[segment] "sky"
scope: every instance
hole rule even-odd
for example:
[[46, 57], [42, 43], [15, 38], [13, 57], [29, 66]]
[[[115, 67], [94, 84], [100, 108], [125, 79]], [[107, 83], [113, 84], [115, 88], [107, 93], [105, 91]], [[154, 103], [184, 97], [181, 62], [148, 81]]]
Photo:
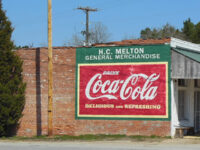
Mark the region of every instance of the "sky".
[[[179, 29], [181, 29], [185, 20], [191, 18], [192, 22], [196, 23], [200, 21], [200, 0], [52, 0], [53, 41], [53, 46], [64, 46], [71, 39], [73, 34], [78, 33], [85, 30], [85, 14], [83, 11], [75, 9], [78, 7], [84, 7], [88, 6], [92, 8], [97, 8], [99, 11], [90, 13], [90, 26], [96, 22], [100, 22], [107, 27], [108, 31], [110, 34], [110, 41], [119, 41], [129, 37], [139, 38], [141, 30], [147, 27], [154, 28], [159, 28], [168, 23]], [[6, 15], [12, 23], [14, 30], [12, 38], [14, 42], [17, 46], [26, 46], [24, 45], [39, 47], [47, 46], [48, 41], [47, 38], [47, 0], [3, 0], [3, 9], [6, 10]]]

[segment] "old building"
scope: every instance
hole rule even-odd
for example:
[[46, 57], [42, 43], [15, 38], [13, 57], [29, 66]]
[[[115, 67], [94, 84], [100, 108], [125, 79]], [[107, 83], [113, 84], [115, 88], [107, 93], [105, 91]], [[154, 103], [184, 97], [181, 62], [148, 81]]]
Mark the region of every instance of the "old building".
[[[188, 129], [193, 129], [196, 133], [200, 131], [200, 46], [195, 44], [174, 38], [160, 40], [127, 40], [119, 42], [112, 42], [104, 44], [96, 44], [89, 48], [85, 48], [63, 47], [55, 47], [53, 51], [53, 116], [53, 134], [58, 135], [67, 134], [71, 135], [92, 134], [115, 134], [138, 135], [143, 135], [174, 136], [178, 130], [186, 133]], [[27, 84], [26, 95], [26, 104], [17, 134], [20, 136], [30, 136], [47, 134], [47, 113], [48, 85], [47, 48], [32, 48], [28, 49], [21, 49], [15, 52], [24, 60], [23, 69], [24, 80]], [[91, 77], [99, 71], [103, 73], [97, 77], [103, 80], [96, 82], [95, 87], [91, 90], [92, 82]], [[133, 77], [139, 84], [135, 89], [125, 87], [129, 82], [133, 81]], [[137, 72], [135, 76], [131, 76], [129, 81], [128, 75], [133, 72]], [[126, 90], [121, 92], [117, 90], [123, 86]], [[100, 98], [103, 101], [92, 101]], [[136, 82], [130, 84], [136, 87]], [[99, 95], [100, 90], [105, 95]], [[137, 78], [139, 74], [143, 79]], [[91, 86], [87, 83], [91, 81]], [[102, 75], [106, 76], [105, 80]], [[114, 101], [116, 98], [119, 102]], [[143, 88], [139, 86], [143, 84]], [[90, 91], [94, 91], [91, 95]]]

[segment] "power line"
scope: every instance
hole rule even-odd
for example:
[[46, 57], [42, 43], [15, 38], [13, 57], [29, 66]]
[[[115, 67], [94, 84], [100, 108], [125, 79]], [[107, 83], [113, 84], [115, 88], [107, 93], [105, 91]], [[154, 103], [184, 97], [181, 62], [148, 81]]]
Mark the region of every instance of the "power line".
[[81, 32], [83, 33], [81, 34], [85, 34], [86, 47], [87, 46], [89, 46], [89, 35], [90, 37], [89, 28], [89, 13], [90, 11], [93, 12], [97, 11], [97, 9], [95, 9], [88, 7], [78, 7], [77, 9], [84, 11], [86, 14], [86, 30]]

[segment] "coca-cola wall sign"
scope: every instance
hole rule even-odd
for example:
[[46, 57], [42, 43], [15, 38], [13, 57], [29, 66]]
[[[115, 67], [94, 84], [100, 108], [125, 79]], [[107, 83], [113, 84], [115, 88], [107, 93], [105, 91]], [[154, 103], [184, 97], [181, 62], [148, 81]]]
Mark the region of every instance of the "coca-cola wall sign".
[[76, 48], [76, 119], [114, 119], [161, 120], [170, 120], [170, 64], [171, 66], [170, 57], [170, 45], [147, 45], [145, 46], [113, 47], [103, 47], [81, 48]]

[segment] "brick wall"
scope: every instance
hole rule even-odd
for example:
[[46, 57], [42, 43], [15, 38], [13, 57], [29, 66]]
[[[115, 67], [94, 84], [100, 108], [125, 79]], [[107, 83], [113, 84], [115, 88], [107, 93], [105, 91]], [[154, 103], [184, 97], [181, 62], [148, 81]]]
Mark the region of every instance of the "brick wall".
[[[53, 98], [53, 133], [56, 135], [68, 134], [69, 135], [94, 134], [115, 134], [138, 135], [147, 135], [170, 136], [170, 122], [166, 121], [149, 121], [105, 120], [75, 120], [75, 63], [76, 48], [62, 48], [54, 48], [53, 53]], [[23, 67], [24, 80], [27, 84], [26, 95], [26, 102], [25, 107], [23, 112], [23, 116], [20, 121], [20, 125], [18, 130], [17, 135], [22, 136], [28, 136], [43, 135], [47, 134], [47, 115], [48, 93], [48, 56], [46, 48], [40, 48], [36, 49], [22, 49], [15, 52], [21, 57], [24, 62]]]

